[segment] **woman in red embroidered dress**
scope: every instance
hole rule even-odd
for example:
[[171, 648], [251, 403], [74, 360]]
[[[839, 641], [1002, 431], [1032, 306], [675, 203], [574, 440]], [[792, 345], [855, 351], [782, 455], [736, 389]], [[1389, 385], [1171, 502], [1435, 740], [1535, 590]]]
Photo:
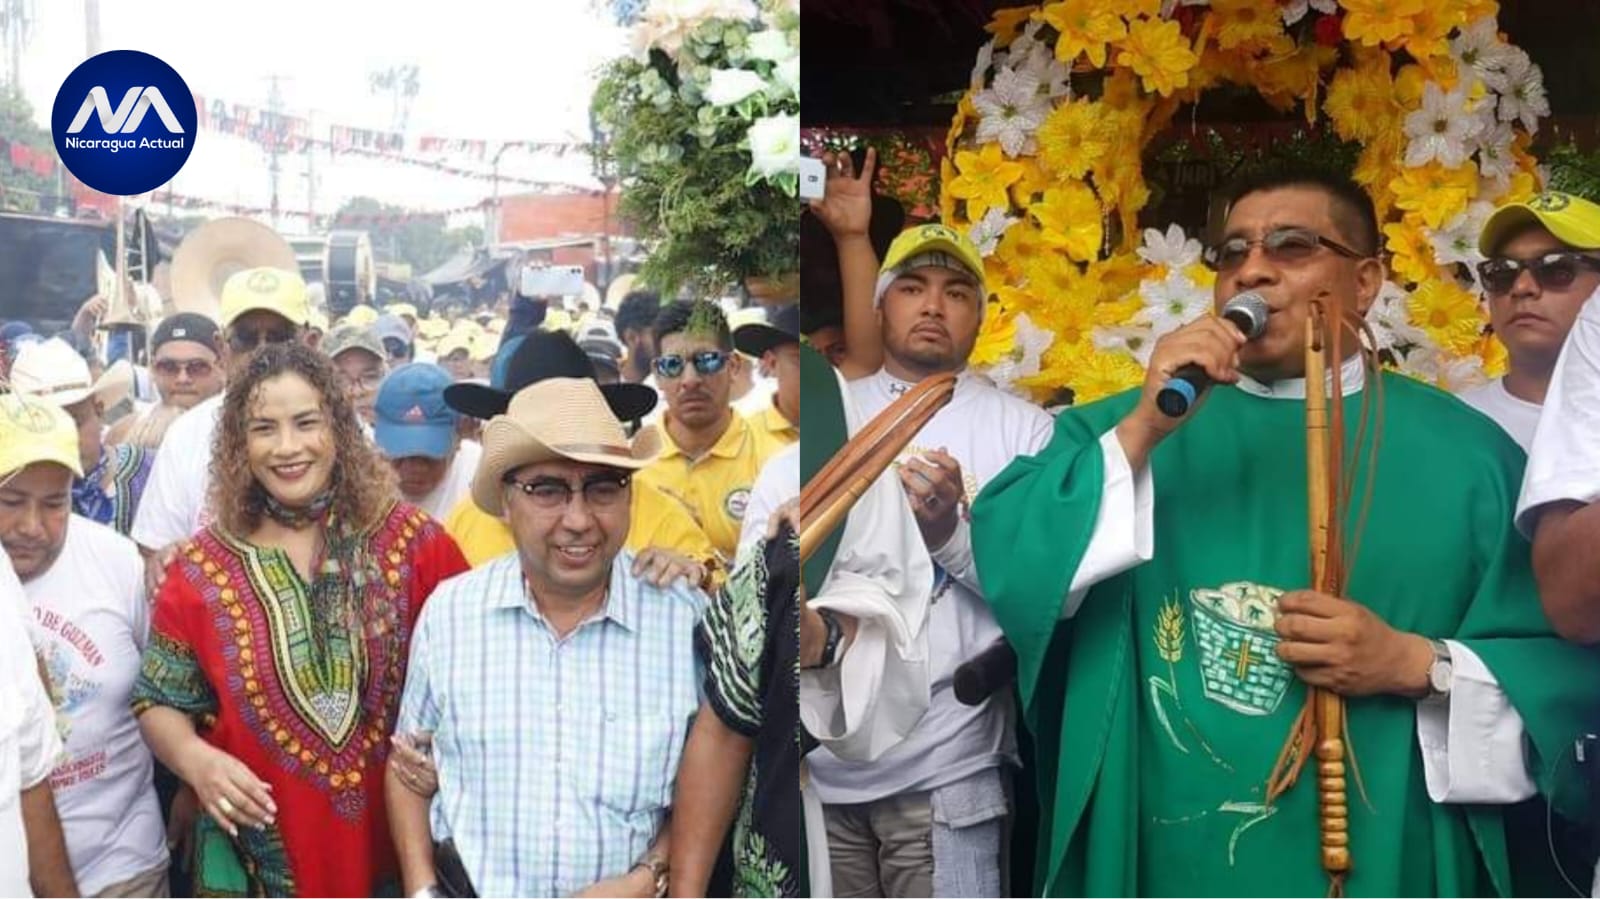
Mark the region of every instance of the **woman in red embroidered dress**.
[[218, 521], [185, 544], [169, 566], [153, 616], [152, 633], [133, 700], [144, 734], [157, 756], [196, 792], [202, 813], [195, 828], [196, 895], [379, 896], [399, 882], [383, 801], [384, 762], [404, 679], [410, 636], [422, 603], [440, 581], [467, 569], [460, 551], [438, 524], [413, 507], [399, 502], [386, 465], [374, 454], [326, 359], [297, 343], [263, 347], [227, 390], [212, 455], [210, 502]]

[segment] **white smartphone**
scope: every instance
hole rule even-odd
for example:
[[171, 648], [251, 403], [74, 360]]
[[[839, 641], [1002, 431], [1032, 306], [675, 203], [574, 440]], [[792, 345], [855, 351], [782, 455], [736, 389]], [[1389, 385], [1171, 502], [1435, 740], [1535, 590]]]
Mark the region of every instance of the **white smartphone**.
[[524, 267], [521, 276], [519, 294], [527, 298], [539, 298], [577, 296], [583, 294], [584, 280], [584, 269], [580, 266]]
[[800, 158], [799, 176], [799, 198], [803, 200], [818, 199], [823, 199], [825, 195], [826, 167], [822, 160], [804, 156]]

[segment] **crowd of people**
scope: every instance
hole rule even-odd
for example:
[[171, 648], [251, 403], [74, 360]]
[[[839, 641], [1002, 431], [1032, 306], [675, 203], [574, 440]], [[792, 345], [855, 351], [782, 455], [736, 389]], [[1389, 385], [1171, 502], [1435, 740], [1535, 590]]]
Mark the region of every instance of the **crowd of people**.
[[[641, 289], [581, 320], [551, 315], [547, 299], [516, 297], [504, 318], [488, 308], [454, 323], [407, 306], [358, 306], [331, 320], [298, 272], [255, 267], [228, 278], [214, 314], [171, 313], [148, 332], [146, 357], [105, 363], [91, 313], [61, 335], [37, 335], [27, 321], [2, 323], [0, 341], [0, 606], [17, 618], [0, 653], [0, 798], [0, 891], [10, 895], [663, 895], [752, 882], [762, 858], [716, 870], [734, 815], [690, 839], [674, 840], [677, 772], [713, 681], [745, 670], [745, 618], [705, 615], [732, 576], [751, 491], [765, 461], [798, 439], [798, 312], [701, 299], [668, 301]], [[685, 851], [710, 862], [674, 867]]]

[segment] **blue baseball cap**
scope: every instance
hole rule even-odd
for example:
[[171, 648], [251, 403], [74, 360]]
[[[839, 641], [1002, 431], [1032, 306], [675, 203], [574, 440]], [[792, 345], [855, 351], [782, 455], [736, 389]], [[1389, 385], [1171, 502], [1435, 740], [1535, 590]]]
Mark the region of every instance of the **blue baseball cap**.
[[387, 457], [395, 459], [418, 456], [440, 459], [448, 457], [454, 444], [458, 414], [444, 403], [443, 390], [454, 382], [452, 376], [442, 367], [428, 363], [411, 363], [396, 368], [381, 382], [375, 402], [374, 438], [378, 447]]

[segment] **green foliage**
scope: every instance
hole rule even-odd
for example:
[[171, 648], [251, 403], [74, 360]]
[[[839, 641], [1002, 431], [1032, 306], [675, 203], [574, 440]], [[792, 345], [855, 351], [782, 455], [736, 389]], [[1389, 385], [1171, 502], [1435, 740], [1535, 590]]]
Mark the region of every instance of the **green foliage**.
[[[7, 88], [0, 88], [0, 135], [14, 143], [20, 143], [40, 152], [54, 153], [52, 140], [48, 131], [35, 123], [31, 107], [23, 96]], [[8, 159], [0, 159], [0, 186], [3, 190], [3, 207], [9, 211], [40, 212], [40, 196], [57, 194], [58, 185], [54, 179], [42, 177], [31, 171], [20, 171], [12, 168]]]
[[1553, 148], [1541, 156], [1548, 170], [1547, 188], [1579, 196], [1594, 202], [1600, 202], [1600, 150], [1583, 150], [1570, 142]]
[[[333, 230], [366, 230], [371, 240], [375, 256], [379, 261], [409, 263], [417, 276], [438, 266], [468, 244], [482, 246], [484, 242], [483, 229], [475, 225], [446, 229], [443, 218], [404, 218], [406, 211], [401, 207], [386, 204], [369, 197], [353, 197], [335, 213]], [[391, 222], [381, 221], [386, 216], [396, 220]], [[357, 220], [341, 223], [347, 216]]]
[[[798, 112], [798, 102], [774, 82], [774, 63], [749, 55], [751, 23], [713, 19], [696, 26], [674, 58], [656, 48], [645, 59], [620, 58], [604, 68], [592, 101], [592, 112], [602, 139], [594, 149], [599, 164], [619, 178], [622, 190], [619, 210], [651, 249], [639, 276], [647, 284], [669, 294], [686, 285], [701, 295], [714, 295], [749, 277], [782, 275], [797, 269], [799, 246], [796, 177], [789, 172], [769, 180], [751, 173], [752, 154], [746, 133], [755, 117]], [[741, 67], [760, 75], [770, 87], [729, 106], [715, 107], [704, 99], [711, 71]]]

